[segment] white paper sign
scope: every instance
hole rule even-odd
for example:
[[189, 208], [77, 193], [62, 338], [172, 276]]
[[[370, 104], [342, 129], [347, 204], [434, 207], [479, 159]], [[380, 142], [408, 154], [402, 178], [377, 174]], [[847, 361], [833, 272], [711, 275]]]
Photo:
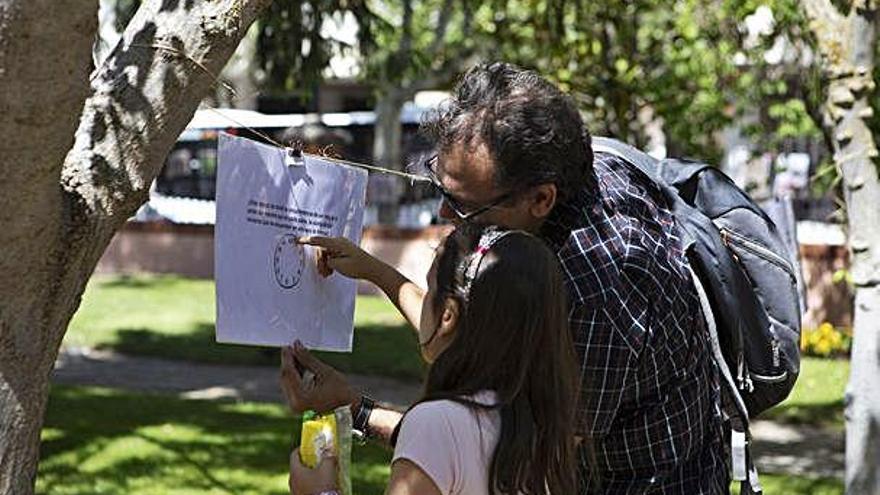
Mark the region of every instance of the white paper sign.
[[304, 235], [344, 236], [358, 245], [361, 237], [367, 175], [365, 171], [327, 160], [306, 156], [300, 165], [288, 166], [284, 149], [221, 133], [219, 140], [219, 156], [216, 194], [217, 210], [215, 229], [215, 272], [217, 311], [216, 336], [217, 342], [275, 346], [287, 345], [297, 338], [310, 349], [351, 351], [356, 283], [336, 273], [325, 279], [317, 273], [314, 248], [295, 243], [296, 237]]

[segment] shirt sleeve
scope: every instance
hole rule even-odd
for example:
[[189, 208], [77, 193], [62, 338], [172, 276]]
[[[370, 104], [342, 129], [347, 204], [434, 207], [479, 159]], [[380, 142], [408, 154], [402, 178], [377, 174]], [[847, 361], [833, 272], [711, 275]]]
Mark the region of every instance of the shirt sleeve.
[[613, 304], [600, 307], [592, 304], [578, 304], [572, 308], [569, 318], [570, 326], [574, 338], [576, 353], [579, 358], [581, 391], [578, 409], [578, 430], [594, 437], [604, 436], [610, 429], [622, 404], [632, 396], [635, 368], [637, 362], [632, 344], [619, 329], [615, 320], [615, 313], [622, 309]]
[[580, 368], [581, 395], [579, 400], [577, 431], [595, 437], [605, 436], [611, 428], [621, 408], [635, 401], [638, 392], [639, 360], [651, 318], [650, 286], [643, 279], [651, 259], [642, 245], [640, 230], [633, 220], [618, 219], [617, 235], [611, 236], [602, 243], [595, 242], [599, 237], [586, 231], [575, 233], [559, 254], [566, 275], [571, 304], [569, 323]]
[[404, 417], [398, 437], [392, 463], [399, 459], [406, 459], [418, 466], [433, 480], [442, 494], [456, 493], [461, 482], [462, 462], [460, 455], [461, 450], [458, 439], [443, 401], [421, 403], [409, 411]]

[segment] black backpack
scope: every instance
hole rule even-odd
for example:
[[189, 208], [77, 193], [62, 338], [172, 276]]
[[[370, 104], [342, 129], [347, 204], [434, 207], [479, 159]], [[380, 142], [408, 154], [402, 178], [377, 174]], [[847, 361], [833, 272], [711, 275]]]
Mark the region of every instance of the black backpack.
[[728, 177], [716, 168], [703, 163], [679, 159], [658, 160], [620, 141], [598, 137], [593, 139], [593, 150], [612, 154], [635, 166], [661, 188], [670, 205], [694, 275], [694, 280], [712, 340], [713, 352], [722, 374], [723, 408], [731, 426], [733, 479], [751, 480], [751, 492], [760, 492], [757, 474], [747, 457], [748, 419], [785, 400], [793, 387], [799, 372], [799, 350], [802, 304], [796, 258], [774, 223], [760, 207]]

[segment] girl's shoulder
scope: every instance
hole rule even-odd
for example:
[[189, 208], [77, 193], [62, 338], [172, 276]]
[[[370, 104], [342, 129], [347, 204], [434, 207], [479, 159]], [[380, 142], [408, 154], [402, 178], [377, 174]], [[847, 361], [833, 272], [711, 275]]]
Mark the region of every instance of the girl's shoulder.
[[[418, 404], [408, 411], [402, 420], [393, 459], [406, 459], [415, 464], [432, 479], [442, 494], [483, 494], [488, 483], [488, 465], [497, 442], [500, 429], [500, 415], [497, 410], [475, 408], [454, 400], [432, 400]], [[489, 406], [495, 402], [485, 402], [488, 397], [476, 395], [472, 400]]]
[[409, 410], [404, 417], [404, 421], [419, 422], [432, 419], [447, 418], [455, 424], [466, 424], [477, 421], [482, 421], [486, 417], [498, 416], [498, 411], [490, 406], [496, 405], [496, 394], [492, 391], [483, 391], [470, 396], [463, 397], [461, 401], [448, 399], [429, 400], [418, 404]]

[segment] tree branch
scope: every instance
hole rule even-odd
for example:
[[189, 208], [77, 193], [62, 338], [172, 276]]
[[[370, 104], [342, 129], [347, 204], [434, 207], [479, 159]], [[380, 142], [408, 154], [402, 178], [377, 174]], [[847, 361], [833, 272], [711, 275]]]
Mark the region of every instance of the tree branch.
[[403, 8], [402, 33], [397, 55], [402, 63], [404, 63], [409, 59], [412, 47], [412, 23], [413, 15], [412, 0], [403, 0]]
[[420, 91], [437, 88], [450, 82], [458, 74], [462, 72], [468, 67], [476, 63], [479, 58], [474, 54], [469, 52], [465, 52], [454, 58], [447, 60], [438, 68], [432, 70], [424, 76], [411, 82], [400, 89], [400, 93], [404, 101], [411, 98]]
[[843, 22], [843, 16], [829, 0], [802, 0], [804, 8], [810, 21], [813, 22], [817, 21], [826, 22], [833, 24], [837, 24]]
[[150, 184], [161, 168], [165, 157], [177, 137], [184, 128], [250, 25], [269, 0], [150, 0], [142, 5], [128, 26], [120, 43], [93, 78], [73, 147], [66, 158], [62, 174], [62, 186], [89, 218], [115, 226], [125, 221], [146, 198]]
[[827, 61], [826, 67], [830, 73], [840, 69], [845, 63], [845, 54], [849, 51], [848, 46], [850, 42], [846, 34], [848, 30], [847, 20], [829, 0], [803, 0], [803, 5], [809, 21], [810, 29], [817, 39], [817, 45], [821, 54]]
[[440, 49], [443, 47], [446, 33], [452, 13], [452, 5], [454, 0], [444, 0], [435, 30], [435, 36], [430, 47], [428, 52], [431, 60], [438, 60]]
[[470, 39], [473, 32], [473, 6], [469, 0], [462, 0], [462, 8], [463, 14], [462, 29], [463, 35], [465, 39]]

